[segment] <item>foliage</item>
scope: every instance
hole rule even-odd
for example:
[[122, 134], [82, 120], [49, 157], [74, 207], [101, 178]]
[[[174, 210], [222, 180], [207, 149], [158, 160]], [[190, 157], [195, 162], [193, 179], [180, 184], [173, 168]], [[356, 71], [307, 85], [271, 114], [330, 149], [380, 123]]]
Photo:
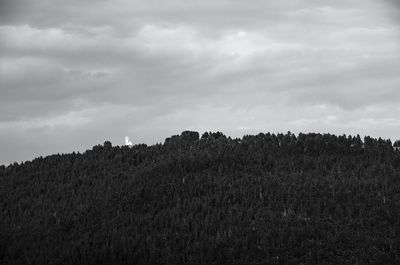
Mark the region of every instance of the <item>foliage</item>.
[[110, 142], [96, 146], [82, 154], [78, 153], [40, 157], [32, 161], [0, 168], [0, 263], [5, 264], [400, 264], [400, 153], [394, 151], [392, 143], [387, 140], [325, 134], [269, 134], [247, 135], [240, 139], [232, 139], [220, 133], [204, 133], [200, 139], [197, 132], [185, 132], [178, 136], [169, 137], [164, 144], [125, 146], [112, 146]]

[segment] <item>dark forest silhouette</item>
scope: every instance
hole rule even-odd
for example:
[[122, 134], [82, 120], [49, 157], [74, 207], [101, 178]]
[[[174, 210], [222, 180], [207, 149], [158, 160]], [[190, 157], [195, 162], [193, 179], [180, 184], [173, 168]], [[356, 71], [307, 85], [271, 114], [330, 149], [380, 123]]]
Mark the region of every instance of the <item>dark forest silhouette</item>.
[[204, 133], [200, 138], [198, 133], [186, 131], [179, 135], [167, 138], [164, 144], [124, 146], [114, 146], [109, 141], [83, 153], [53, 155], [28, 162], [0, 167], [0, 263], [5, 264], [400, 264], [400, 153], [390, 140], [321, 134], [269, 134], [247, 135], [240, 139], [232, 139], [221, 133]]

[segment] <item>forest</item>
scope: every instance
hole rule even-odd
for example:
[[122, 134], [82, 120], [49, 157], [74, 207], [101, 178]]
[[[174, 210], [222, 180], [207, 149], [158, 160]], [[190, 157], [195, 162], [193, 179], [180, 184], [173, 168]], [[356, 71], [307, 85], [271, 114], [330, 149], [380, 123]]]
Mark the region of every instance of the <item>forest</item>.
[[82, 153], [58, 154], [0, 167], [0, 264], [9, 264], [231, 264], [400, 264], [400, 144], [379, 138], [312, 133], [295, 135], [290, 133], [248, 135], [234, 139], [219, 132], [207, 132], [200, 136], [198, 132], [185, 131], [154, 145], [114, 146], [108, 141]]

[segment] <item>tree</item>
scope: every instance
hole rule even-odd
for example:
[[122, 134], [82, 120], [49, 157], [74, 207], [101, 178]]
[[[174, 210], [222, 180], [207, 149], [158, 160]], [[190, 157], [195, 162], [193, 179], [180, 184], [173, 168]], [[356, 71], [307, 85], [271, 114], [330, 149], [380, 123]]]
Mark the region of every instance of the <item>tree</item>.
[[400, 151], [400, 140], [396, 140], [393, 145], [395, 151]]

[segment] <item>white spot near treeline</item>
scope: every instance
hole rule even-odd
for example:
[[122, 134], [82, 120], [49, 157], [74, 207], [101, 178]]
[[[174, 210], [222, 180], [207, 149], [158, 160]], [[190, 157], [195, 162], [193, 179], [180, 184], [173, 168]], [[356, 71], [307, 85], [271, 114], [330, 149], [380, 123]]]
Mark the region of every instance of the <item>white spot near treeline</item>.
[[128, 146], [132, 146], [133, 145], [128, 136], [125, 136], [125, 145]]

